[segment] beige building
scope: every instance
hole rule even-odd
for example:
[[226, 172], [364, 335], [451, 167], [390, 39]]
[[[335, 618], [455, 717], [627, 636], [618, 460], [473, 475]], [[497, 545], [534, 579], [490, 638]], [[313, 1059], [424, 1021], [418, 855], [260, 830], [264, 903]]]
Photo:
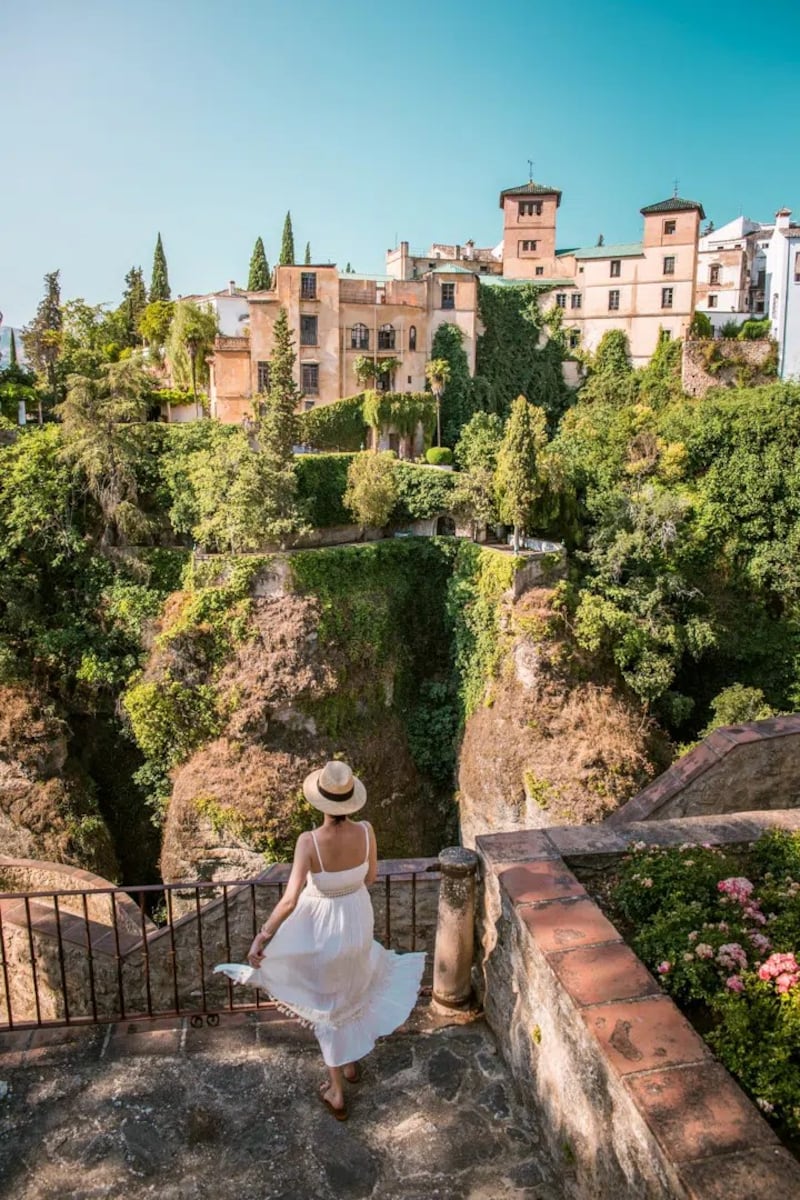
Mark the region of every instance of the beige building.
[[339, 272], [334, 265], [276, 267], [271, 291], [239, 293], [248, 315], [235, 336], [219, 334], [210, 365], [210, 414], [226, 422], [238, 422], [252, 413], [253, 397], [267, 389], [275, 319], [281, 306], [286, 308], [297, 355], [297, 381], [304, 411], [355, 393], [360, 389], [353, 363], [363, 355], [392, 368], [379, 376], [377, 386], [385, 390], [420, 391], [425, 388], [425, 367], [436, 327], [448, 321], [461, 327], [470, 368], [474, 372], [477, 328], [477, 277], [468, 269], [447, 263], [415, 279], [378, 279]]
[[[499, 205], [503, 215], [502, 239], [495, 248], [479, 248], [473, 243], [433, 243], [427, 252], [413, 251], [406, 241], [386, 254], [386, 277], [340, 274], [335, 265], [281, 266], [274, 270], [271, 290], [248, 293], [235, 288], [196, 299], [213, 307], [221, 325], [211, 363], [210, 398], [211, 414], [226, 422], [239, 422], [252, 413], [253, 397], [268, 387], [274, 323], [281, 305], [287, 310], [297, 353], [297, 380], [304, 410], [356, 393], [360, 386], [354, 371], [355, 360], [364, 355], [391, 368], [378, 376], [378, 385], [386, 390], [419, 391], [425, 387], [425, 368], [437, 327], [446, 321], [459, 326], [471, 371], [475, 371], [480, 286], [513, 286], [527, 280], [542, 288], [541, 306], [561, 308], [570, 345], [594, 351], [606, 330], [621, 329], [627, 334], [634, 366], [645, 365], [654, 351], [661, 329], [676, 338], [686, 335], [699, 295], [709, 294], [701, 282], [700, 222], [706, 217], [701, 204], [675, 196], [642, 209], [642, 241], [635, 243], [558, 249], [557, 228], [561, 190], [532, 181], [500, 192]], [[746, 263], [736, 274], [737, 298], [753, 285]]]

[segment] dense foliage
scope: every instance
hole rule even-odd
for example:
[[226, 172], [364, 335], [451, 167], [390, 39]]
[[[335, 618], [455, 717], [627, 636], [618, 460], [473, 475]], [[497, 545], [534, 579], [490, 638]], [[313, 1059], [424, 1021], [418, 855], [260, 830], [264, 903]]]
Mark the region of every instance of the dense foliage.
[[250, 261], [247, 287], [248, 291], [262, 291], [270, 289], [271, 280], [269, 267], [262, 238], [259, 236], [256, 240]]
[[442, 323], [435, 331], [431, 348], [432, 360], [444, 360], [448, 366], [448, 373], [441, 399], [441, 413], [442, 441], [445, 446], [454, 447], [463, 429], [474, 410], [473, 388], [467, 356], [463, 348], [463, 332], [456, 324]]
[[769, 831], [748, 852], [690, 845], [669, 851], [637, 844], [623, 862], [611, 893], [612, 910], [630, 926], [632, 947], [660, 977], [664, 988], [681, 1001], [703, 1006], [712, 1023], [705, 1035], [720, 1057], [766, 1113], [771, 1114], [795, 1137], [800, 1131], [800, 964], [800, 835]]
[[357, 451], [365, 448], [368, 434], [368, 425], [364, 417], [364, 397], [362, 393], [325, 405], [318, 406], [299, 417], [300, 442], [317, 450]]

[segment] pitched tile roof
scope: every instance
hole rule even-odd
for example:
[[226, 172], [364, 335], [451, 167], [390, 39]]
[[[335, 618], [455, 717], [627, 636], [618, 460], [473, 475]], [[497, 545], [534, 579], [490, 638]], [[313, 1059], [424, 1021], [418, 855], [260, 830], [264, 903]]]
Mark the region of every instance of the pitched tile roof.
[[557, 205], [560, 205], [561, 190], [530, 181], [520, 186], [505, 189], [500, 193], [499, 208], [503, 207], [505, 197], [509, 196], [544, 195], [555, 195], [557, 198]]
[[651, 205], [643, 207], [640, 211], [642, 215], [648, 215], [674, 212], [695, 210], [699, 211], [700, 219], [705, 219], [705, 213], [702, 205], [698, 202], [673, 196], [673, 197]]
[[564, 251], [556, 251], [557, 256], [571, 255], [578, 259], [612, 259], [637, 256], [643, 254], [643, 243], [631, 243], [629, 244], [606, 244], [599, 246], [585, 247]]

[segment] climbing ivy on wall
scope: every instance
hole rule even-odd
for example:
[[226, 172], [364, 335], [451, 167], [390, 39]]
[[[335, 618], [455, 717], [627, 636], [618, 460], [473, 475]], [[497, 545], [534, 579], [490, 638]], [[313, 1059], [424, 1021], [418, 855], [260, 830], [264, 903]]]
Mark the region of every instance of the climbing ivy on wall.
[[462, 722], [482, 704], [504, 650], [501, 605], [502, 597], [512, 586], [518, 560], [503, 552], [483, 548], [473, 543], [464, 541], [459, 543], [454, 569], [448, 585], [446, 604], [451, 631], [454, 679], [457, 690], [459, 715]]
[[359, 394], [313, 409], [299, 418], [301, 442], [318, 450], [357, 451], [365, 447], [369, 428], [364, 417], [364, 394]]
[[539, 347], [544, 322], [538, 306], [538, 296], [544, 290], [530, 284], [500, 287], [481, 284], [479, 288], [479, 315], [485, 330], [477, 340], [476, 377], [473, 384], [476, 407], [507, 417], [513, 400], [519, 395], [545, 409], [550, 427], [554, 427], [568, 403], [571, 393], [564, 383], [561, 368], [564, 352], [559, 339], [554, 339]]

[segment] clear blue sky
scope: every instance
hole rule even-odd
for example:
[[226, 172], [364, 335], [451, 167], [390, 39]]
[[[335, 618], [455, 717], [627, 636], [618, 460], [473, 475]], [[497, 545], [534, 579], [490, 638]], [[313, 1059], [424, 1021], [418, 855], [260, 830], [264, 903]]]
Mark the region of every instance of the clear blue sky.
[[396, 235], [416, 245], [435, 240], [496, 244], [501, 233], [498, 190], [525, 181], [530, 156], [536, 179], [563, 189], [558, 239], [561, 246], [639, 239], [641, 206], [669, 196], [677, 176], [681, 195], [700, 200], [718, 225], [741, 212], [765, 221], [784, 203], [800, 211], [800, 159], [792, 150], [799, 89], [797, 39], [785, 23], [791, 11], [730, 1], [656, 3], [534, 0], [301, 0], [31, 0], [4, 7], [0, 45], [0, 111], [4, 132], [0, 163], [0, 306], [7, 323], [21, 325], [34, 314], [44, 272], [61, 267], [64, 296], [117, 303], [126, 269], [140, 263], [149, 281], [156, 232], [163, 236], [174, 295], [245, 282], [253, 241], [262, 234], [270, 263], [276, 259], [284, 213], [291, 208], [298, 254], [310, 238], [314, 258], [377, 273]]

